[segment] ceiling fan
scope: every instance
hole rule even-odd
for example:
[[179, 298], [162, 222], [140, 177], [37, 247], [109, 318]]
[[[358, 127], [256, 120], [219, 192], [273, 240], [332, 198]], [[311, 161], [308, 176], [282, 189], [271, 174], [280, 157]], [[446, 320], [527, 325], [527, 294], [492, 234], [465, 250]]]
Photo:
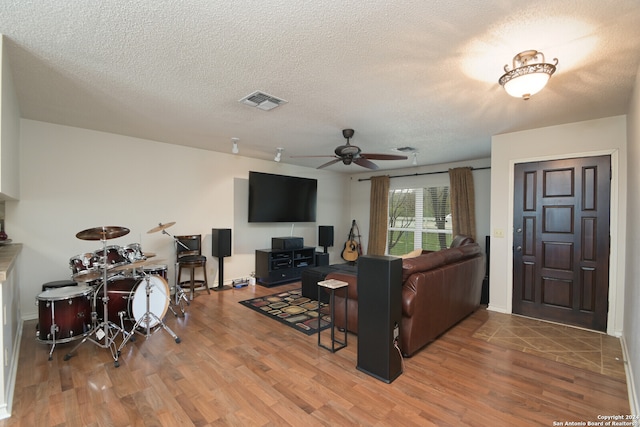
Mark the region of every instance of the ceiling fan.
[[384, 154], [362, 153], [359, 147], [350, 144], [350, 140], [354, 134], [354, 129], [345, 129], [342, 131], [343, 137], [347, 140], [346, 144], [336, 147], [334, 151], [336, 155], [330, 156], [291, 156], [294, 157], [334, 157], [334, 159], [316, 168], [321, 169], [341, 161], [346, 165], [353, 163], [366, 168], [374, 170], [378, 170], [378, 166], [370, 160], [406, 160], [408, 156], [400, 155]]

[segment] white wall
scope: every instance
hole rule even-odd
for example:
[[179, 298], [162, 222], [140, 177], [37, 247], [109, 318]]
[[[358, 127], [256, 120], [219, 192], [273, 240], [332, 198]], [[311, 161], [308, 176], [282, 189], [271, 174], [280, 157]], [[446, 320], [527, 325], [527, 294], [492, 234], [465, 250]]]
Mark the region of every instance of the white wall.
[[634, 414], [640, 414], [640, 409], [638, 401], [640, 394], [640, 309], [640, 262], [640, 220], [640, 191], [640, 168], [636, 166], [640, 164], [640, 69], [637, 74], [634, 93], [630, 104], [630, 108], [627, 118], [628, 148], [628, 163], [637, 167], [628, 168], [628, 197], [626, 247], [626, 257], [627, 261], [624, 306], [624, 324], [623, 341], [627, 351], [631, 407]]
[[[157, 253], [154, 263], [168, 265], [169, 277], [173, 278], [174, 247], [172, 238], [161, 233], [146, 234], [161, 222], [177, 221], [175, 225], [167, 230], [172, 235], [203, 234], [203, 254], [208, 255], [207, 272], [210, 284], [217, 284], [218, 259], [211, 257], [211, 228], [232, 228], [232, 256], [224, 259], [225, 281], [247, 276], [255, 269], [253, 249], [269, 248], [271, 236], [289, 235], [292, 224], [246, 224], [247, 181], [249, 170], [314, 178], [318, 178], [318, 223], [296, 224], [294, 235], [305, 237], [305, 245], [317, 245], [317, 225], [344, 224], [348, 219], [349, 188], [346, 176], [330, 172], [155, 142], [146, 140], [22, 119], [20, 133], [21, 200], [6, 202], [6, 231], [14, 241], [23, 243], [21, 281], [21, 302], [23, 318], [37, 318], [35, 301], [43, 283], [70, 278], [69, 259], [73, 256], [102, 248], [101, 242], [81, 240], [74, 237], [79, 231], [100, 226], [123, 226], [132, 230], [128, 235], [107, 241], [107, 245], [141, 244], [143, 251]], [[339, 260], [339, 251], [331, 249], [331, 262]]]
[[5, 47], [6, 39], [0, 33], [0, 200], [7, 198], [19, 198], [19, 130], [20, 112], [10, 67], [8, 61]]
[[[608, 154], [612, 157], [611, 208], [611, 240], [609, 310], [607, 333], [619, 335], [623, 329], [625, 260], [627, 169], [626, 119], [625, 115], [607, 118], [494, 136], [492, 140], [491, 177], [491, 229], [492, 233], [490, 270], [491, 272], [489, 309], [511, 313], [512, 307], [513, 178], [514, 165], [518, 163], [543, 160], [590, 156]], [[495, 237], [496, 231], [504, 231], [504, 238]]]
[[[461, 162], [416, 167], [399, 170], [368, 172], [352, 175], [350, 179], [351, 191], [351, 204], [350, 219], [356, 219], [362, 234], [363, 253], [366, 253], [368, 241], [370, 194], [370, 180], [360, 181], [358, 180], [380, 175], [411, 175], [425, 173], [446, 171], [450, 168], [470, 166], [476, 168], [490, 167], [490, 159], [481, 159]], [[476, 199], [476, 217], [477, 239], [481, 246], [484, 247], [484, 236], [489, 235], [490, 207], [490, 185], [491, 169], [473, 170], [475, 195]], [[445, 184], [449, 183], [448, 173], [392, 178], [392, 186], [406, 186], [405, 188], [415, 186], [428, 186]], [[347, 238], [349, 227], [347, 227], [344, 235], [336, 239], [344, 243]]]

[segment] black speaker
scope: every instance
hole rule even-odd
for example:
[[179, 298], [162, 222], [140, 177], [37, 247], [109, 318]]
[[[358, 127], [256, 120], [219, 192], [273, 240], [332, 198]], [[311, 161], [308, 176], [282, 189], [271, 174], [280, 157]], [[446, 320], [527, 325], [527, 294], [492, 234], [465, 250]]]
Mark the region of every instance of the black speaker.
[[402, 356], [394, 344], [399, 338], [399, 330], [402, 312], [401, 296], [402, 290], [402, 258], [383, 256], [366, 256], [358, 257], [357, 289], [358, 293], [358, 334], [357, 369], [385, 382], [390, 383], [402, 373]]
[[486, 267], [485, 276], [483, 280], [481, 295], [481, 299], [480, 303], [484, 305], [488, 305], [489, 301], [489, 280], [490, 276], [489, 272], [490, 260], [490, 236], [485, 236], [485, 243], [486, 263]]
[[324, 226], [320, 225], [318, 229], [318, 245], [325, 248], [334, 246], [334, 230], [333, 226]]
[[231, 256], [231, 229], [212, 229], [212, 256], [219, 258], [227, 257]]

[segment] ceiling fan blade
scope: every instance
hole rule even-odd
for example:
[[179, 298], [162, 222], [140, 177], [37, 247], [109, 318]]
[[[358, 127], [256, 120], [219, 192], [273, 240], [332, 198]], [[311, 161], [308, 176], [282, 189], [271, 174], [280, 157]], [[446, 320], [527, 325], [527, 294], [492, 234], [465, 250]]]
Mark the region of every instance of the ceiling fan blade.
[[371, 153], [363, 153], [359, 155], [367, 159], [378, 160], [405, 160], [409, 157], [402, 155], [378, 154], [372, 153]]
[[337, 156], [329, 155], [302, 155], [298, 156], [288, 156], [291, 158], [334, 158]]
[[337, 158], [335, 159], [330, 161], [318, 167], [317, 168], [317, 169], [321, 169], [336, 163], [342, 160], [343, 159]]
[[360, 166], [373, 170], [377, 170], [378, 166], [374, 163], [362, 157], [357, 158], [352, 161]]

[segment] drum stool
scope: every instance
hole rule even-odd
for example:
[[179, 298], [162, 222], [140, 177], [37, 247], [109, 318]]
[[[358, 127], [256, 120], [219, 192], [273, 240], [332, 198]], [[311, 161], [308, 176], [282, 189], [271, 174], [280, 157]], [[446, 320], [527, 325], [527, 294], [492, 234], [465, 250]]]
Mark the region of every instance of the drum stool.
[[[201, 242], [202, 238], [200, 234], [195, 235], [189, 235], [175, 236], [176, 242], [176, 248], [177, 278], [176, 282], [178, 286], [189, 285], [191, 290], [191, 299], [193, 301], [195, 285], [204, 285], [209, 295], [210, 291], [208, 285], [206, 271], [206, 256], [202, 255], [201, 246]], [[204, 280], [195, 280], [195, 269], [201, 267], [203, 270]], [[190, 274], [190, 281], [181, 281], [181, 276], [183, 268], [189, 270]]]
[[[184, 287], [184, 285], [189, 285], [191, 294], [190, 300], [193, 300], [195, 288], [196, 284], [203, 285], [210, 295], [210, 290], [208, 286], [206, 270], [206, 256], [197, 255], [195, 256], [189, 256], [181, 257], [178, 261], [178, 282], [179, 286]], [[195, 280], [195, 268], [203, 268], [204, 280]], [[181, 278], [183, 269], [189, 270], [190, 276], [190, 280], [186, 281], [182, 281]]]
[[57, 280], [59, 281], [55, 281], [44, 283], [42, 286], [42, 291], [46, 291], [48, 289], [52, 289], [64, 287], [69, 286], [78, 286], [77, 282], [69, 280]]

